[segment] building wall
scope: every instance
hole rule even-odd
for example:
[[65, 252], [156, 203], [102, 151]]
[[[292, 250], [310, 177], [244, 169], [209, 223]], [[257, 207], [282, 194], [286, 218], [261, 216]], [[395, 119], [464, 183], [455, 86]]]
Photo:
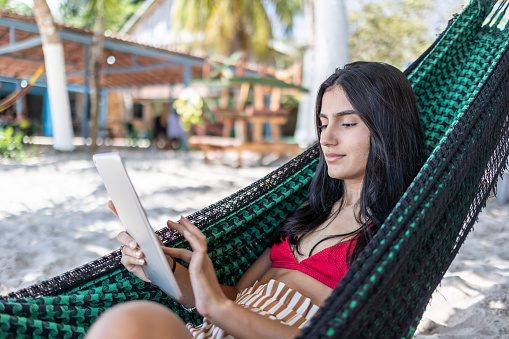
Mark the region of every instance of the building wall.
[[125, 125], [126, 115], [124, 114], [125, 108], [123, 97], [123, 92], [119, 91], [108, 91], [108, 103], [106, 123], [106, 128], [111, 137], [126, 137]]
[[170, 33], [171, 27], [171, 9], [173, 4], [173, 0], [159, 0], [161, 1], [156, 1], [152, 7], [146, 15], [140, 19], [140, 21], [133, 27], [129, 33], [131, 35], [140, 43], [160, 45], [167, 45], [173, 43], [172, 38], [172, 34]]

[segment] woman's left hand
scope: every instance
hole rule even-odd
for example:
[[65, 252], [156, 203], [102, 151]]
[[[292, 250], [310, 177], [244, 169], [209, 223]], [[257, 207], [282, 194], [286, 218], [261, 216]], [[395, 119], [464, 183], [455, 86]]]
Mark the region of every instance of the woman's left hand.
[[217, 308], [230, 301], [223, 292], [217, 278], [212, 262], [207, 254], [207, 243], [205, 235], [193, 224], [185, 218], [181, 216], [180, 224], [168, 221], [167, 226], [184, 236], [191, 246], [192, 251], [174, 248], [170, 250], [172, 256], [183, 260], [189, 263], [189, 277], [192, 285], [196, 307], [198, 312], [203, 316], [207, 316]]

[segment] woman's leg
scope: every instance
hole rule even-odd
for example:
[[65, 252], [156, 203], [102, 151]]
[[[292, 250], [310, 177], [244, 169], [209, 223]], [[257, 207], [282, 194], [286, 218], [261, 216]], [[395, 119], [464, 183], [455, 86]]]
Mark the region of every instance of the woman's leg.
[[177, 315], [167, 308], [160, 304], [148, 301], [134, 301], [118, 305], [110, 309], [100, 316], [87, 333], [87, 338], [121, 338], [125, 339], [130, 338], [192, 338], [183, 321]]

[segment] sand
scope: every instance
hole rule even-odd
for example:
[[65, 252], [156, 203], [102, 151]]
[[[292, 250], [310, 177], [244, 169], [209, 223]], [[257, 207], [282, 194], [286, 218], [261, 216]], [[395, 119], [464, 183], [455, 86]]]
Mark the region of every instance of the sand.
[[[42, 147], [39, 156], [19, 162], [0, 160], [0, 254], [0, 296], [52, 277], [97, 258], [119, 247], [116, 236], [123, 228], [106, 206], [108, 195], [91, 159], [92, 153], [83, 150], [70, 153], [60, 153]], [[478, 222], [443, 279], [424, 315], [415, 338], [509, 338], [509, 205], [501, 205], [494, 201], [489, 201]], [[226, 154], [226, 166], [218, 162], [205, 165], [200, 152], [184, 153], [146, 149], [140, 150], [122, 148], [119, 152], [125, 157], [126, 165], [153, 227], [162, 228], [168, 219], [176, 220], [181, 215], [187, 215], [220, 199], [255, 181], [280, 165], [281, 161], [270, 158], [259, 159], [255, 154], [245, 155], [243, 168], [234, 168], [235, 154]]]
[[[39, 157], [28, 159], [20, 163], [0, 159], [0, 185], [2, 189], [0, 197], [0, 295], [31, 285], [86, 263], [120, 247], [115, 237], [122, 229], [120, 222], [109, 210], [106, 205], [109, 198], [101, 179], [92, 161], [92, 152], [59, 153], [46, 149]], [[127, 168], [153, 228], [158, 229], [164, 227], [168, 219], [177, 220], [182, 215], [188, 215], [248, 185], [276, 168], [276, 164], [259, 166], [256, 157], [247, 155], [245, 167], [239, 169], [232, 166], [223, 166], [219, 161], [205, 166], [201, 153], [191, 153], [187, 154], [170, 151], [136, 150], [123, 149], [119, 152], [124, 156]], [[225, 160], [235, 159], [235, 154], [227, 154]]]
[[509, 205], [502, 205], [491, 198], [485, 209], [481, 212], [479, 219], [443, 278], [423, 316], [415, 338], [509, 338]]

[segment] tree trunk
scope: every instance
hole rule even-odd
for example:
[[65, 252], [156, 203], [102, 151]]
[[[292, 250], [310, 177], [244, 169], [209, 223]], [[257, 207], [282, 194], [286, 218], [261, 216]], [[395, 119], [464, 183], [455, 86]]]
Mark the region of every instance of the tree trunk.
[[307, 41], [306, 48], [303, 59], [302, 86], [308, 89], [309, 92], [303, 94], [299, 105], [296, 129], [295, 134], [295, 139], [301, 148], [305, 148], [312, 144], [316, 139], [316, 133], [314, 128], [315, 124], [314, 111], [314, 103], [316, 90], [312, 91], [313, 79], [313, 72], [315, 65], [314, 59], [315, 49], [314, 43], [315, 39], [315, 27], [314, 4], [314, 0], [305, 0], [304, 7], [304, 17], [307, 30]]
[[305, 18], [308, 29], [308, 41], [303, 63], [303, 86], [309, 90], [303, 97], [299, 107], [295, 138], [301, 147], [307, 147], [317, 140], [314, 109], [317, 90], [323, 81], [338, 67], [343, 67], [348, 61], [348, 30], [345, 5], [343, 0], [306, 0], [304, 11]]
[[316, 90], [321, 83], [339, 67], [343, 67], [348, 62], [349, 58], [348, 29], [346, 10], [344, 0], [321, 0], [315, 2], [315, 44], [316, 54], [318, 57], [315, 63], [318, 66], [315, 73], [319, 77], [315, 82]]
[[93, 39], [91, 47], [91, 52], [89, 64], [91, 90], [90, 97], [90, 116], [92, 125], [90, 131], [90, 136], [92, 140], [91, 148], [97, 148], [98, 144], [99, 129], [100, 91], [100, 80], [99, 76], [100, 66], [103, 51], [104, 31], [104, 25], [101, 13], [100, 11], [96, 18]]
[[34, 0], [33, 10], [41, 38], [44, 57], [48, 90], [49, 103], [51, 114], [53, 141], [53, 148], [59, 151], [71, 151], [75, 149], [72, 143], [73, 133], [69, 96], [67, 90], [65, 68], [65, 62], [62, 43], [61, 43], [58, 31], [55, 25], [49, 8], [45, 0]]

